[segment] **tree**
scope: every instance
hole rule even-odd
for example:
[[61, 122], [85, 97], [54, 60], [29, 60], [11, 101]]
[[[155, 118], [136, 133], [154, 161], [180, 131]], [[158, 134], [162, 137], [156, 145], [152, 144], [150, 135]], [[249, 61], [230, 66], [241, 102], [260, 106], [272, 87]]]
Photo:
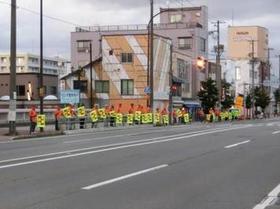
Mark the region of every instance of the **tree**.
[[218, 90], [216, 84], [216, 82], [210, 78], [205, 81], [202, 81], [201, 84], [201, 89], [198, 93], [198, 96], [201, 102], [203, 108], [206, 114], [207, 113], [208, 113], [210, 108], [214, 108], [218, 100]]
[[224, 91], [224, 98], [221, 103], [221, 104], [223, 108], [224, 109], [228, 109], [234, 105], [234, 97], [231, 95], [230, 90], [231, 84], [227, 82], [225, 81], [227, 80], [222, 80], [222, 87]]
[[265, 109], [270, 103], [270, 98], [268, 94], [265, 90], [265, 89], [260, 87], [256, 87], [254, 90], [255, 107], [261, 107], [263, 113]]

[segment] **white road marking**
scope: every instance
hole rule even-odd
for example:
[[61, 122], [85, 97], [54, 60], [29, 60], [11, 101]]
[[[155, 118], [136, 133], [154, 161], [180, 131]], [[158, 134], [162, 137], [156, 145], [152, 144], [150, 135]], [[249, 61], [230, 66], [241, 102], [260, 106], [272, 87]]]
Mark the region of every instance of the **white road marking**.
[[[207, 130], [198, 131], [194, 132], [184, 133], [166, 136], [158, 137], [154, 138], [137, 140], [125, 142], [117, 143], [110, 144], [92, 147], [83, 148], [77, 149], [69, 150], [58, 152], [50, 153], [39, 155], [30, 156], [19, 158], [9, 159], [0, 161], [0, 163], [8, 163], [23, 160], [33, 159], [38, 158], [52, 156], [64, 154], [68, 154], [67, 155], [71, 154], [75, 152], [79, 152], [86, 151], [94, 149], [106, 148], [114, 146], [128, 145], [129, 144], [143, 142], [154, 140], [163, 139], [170, 137], [184, 136], [187, 135], [205, 132], [205, 131], [209, 131], [209, 128], [208, 130], [206, 129]], [[213, 129], [216, 130], [221, 130], [219, 129]]]
[[247, 141], [240, 142], [235, 144], [229, 145], [223, 148], [227, 149], [239, 146], [240, 145], [245, 144], [251, 142], [251, 140], [247, 140]]
[[268, 123], [267, 125], [268, 127], [276, 125], [273, 123]]
[[278, 195], [280, 194], [280, 184], [272, 190], [265, 199], [261, 201], [258, 205], [257, 205], [252, 209], [265, 209], [267, 207], [272, 205], [276, 203]]
[[120, 181], [133, 177], [137, 176], [150, 172], [158, 170], [163, 168], [168, 167], [168, 164], [165, 164], [155, 167], [143, 170], [133, 173], [129, 174], [119, 177], [115, 178], [105, 181], [91, 185], [82, 188], [80, 189], [86, 190], [90, 190], [99, 187], [114, 183]]
[[280, 133], [280, 131], [276, 131], [271, 134], [275, 135]]
[[[200, 136], [208, 134], [216, 133], [234, 130], [239, 129], [246, 128], [249, 126], [245, 126], [241, 127], [237, 127], [225, 129], [214, 130], [210, 131], [206, 131], [189, 135], [178, 136], [180, 137], [169, 138], [172, 136], [166, 136], [165, 139], [156, 139], [156, 138], [145, 140], [132, 141], [127, 143], [127, 142], [123, 143], [115, 144], [116, 147], [111, 147], [115, 145], [112, 144], [98, 147], [100, 148], [108, 147], [108, 148], [78, 153], [72, 154], [67, 154], [72, 152], [69, 150], [65, 152], [67, 155], [65, 155], [54, 157], [48, 158], [29, 161], [11, 164], [0, 166], [0, 169], [7, 168], [15, 167], [25, 165], [33, 164], [43, 162], [52, 161], [60, 159], [64, 159], [68, 158], [81, 156], [110, 151], [122, 149], [147, 145], [152, 144], [167, 142], [183, 139], [192, 138], [190, 137]], [[94, 148], [84, 148], [83, 151], [88, 150]], [[15, 161], [15, 159], [13, 159], [9, 161]], [[45, 155], [49, 155], [51, 154], [47, 154]], [[122, 146], [117, 146], [120, 145]], [[81, 150], [83, 149], [78, 149]]]

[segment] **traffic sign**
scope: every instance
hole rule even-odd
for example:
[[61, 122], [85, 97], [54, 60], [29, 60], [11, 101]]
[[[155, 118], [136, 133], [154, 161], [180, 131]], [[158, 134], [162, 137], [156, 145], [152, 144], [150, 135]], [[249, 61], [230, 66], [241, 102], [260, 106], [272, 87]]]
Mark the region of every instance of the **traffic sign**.
[[152, 94], [150, 93], [152, 92], [150, 87], [148, 86], [144, 88], [144, 93], [148, 94]]

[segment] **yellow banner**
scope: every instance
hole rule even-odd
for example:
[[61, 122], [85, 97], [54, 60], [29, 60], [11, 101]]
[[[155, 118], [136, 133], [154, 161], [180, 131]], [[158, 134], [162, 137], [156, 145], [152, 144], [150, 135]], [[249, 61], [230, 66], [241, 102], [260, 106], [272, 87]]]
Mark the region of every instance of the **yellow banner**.
[[170, 124], [169, 123], [169, 119], [168, 115], [164, 115], [162, 116], [163, 120], [163, 123], [166, 125]]
[[69, 107], [65, 107], [64, 109], [63, 107], [62, 113], [63, 111], [63, 116], [66, 118], [71, 118], [71, 114], [70, 109]]
[[119, 114], [116, 114], [116, 124], [121, 125], [123, 122], [123, 115], [121, 113], [117, 113]]
[[97, 122], [98, 120], [98, 114], [96, 110], [94, 110], [90, 112], [90, 117], [92, 121], [93, 122]]
[[141, 111], [136, 111], [135, 114], [135, 120], [137, 121], [141, 121]]
[[37, 127], [42, 128], [44, 128], [46, 125], [46, 119], [45, 115], [37, 115]]
[[99, 115], [101, 119], [106, 119], [106, 116], [105, 109], [103, 108], [99, 109], [98, 110], [98, 115]]
[[86, 111], [84, 106], [82, 106], [77, 109], [77, 113], [78, 117], [85, 117], [86, 115]]
[[133, 118], [134, 118], [133, 114], [128, 114], [127, 117], [127, 124], [131, 124], [129, 125], [133, 124]]

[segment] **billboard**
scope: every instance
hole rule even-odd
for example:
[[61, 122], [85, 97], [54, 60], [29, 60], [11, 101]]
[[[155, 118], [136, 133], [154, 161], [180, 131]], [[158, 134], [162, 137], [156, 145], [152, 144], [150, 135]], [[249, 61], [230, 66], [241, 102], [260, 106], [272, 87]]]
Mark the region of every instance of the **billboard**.
[[80, 103], [80, 90], [62, 90], [60, 94], [60, 98], [61, 104], [76, 104]]

